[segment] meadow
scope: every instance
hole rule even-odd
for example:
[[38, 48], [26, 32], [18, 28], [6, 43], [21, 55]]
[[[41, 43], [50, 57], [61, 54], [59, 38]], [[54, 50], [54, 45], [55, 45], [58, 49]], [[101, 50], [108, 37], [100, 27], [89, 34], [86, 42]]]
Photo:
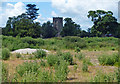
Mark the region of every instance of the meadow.
[[[88, 38], [88, 37], [81, 38], [76, 36], [56, 37], [47, 39], [26, 37], [21, 38], [19, 37], [6, 36], [2, 36], [2, 64], [2, 81], [5, 82], [120, 82], [120, 70], [118, 69], [119, 61], [119, 57], [118, 52], [119, 48], [118, 43], [118, 38], [110, 37], [92, 37]], [[23, 49], [26, 48], [38, 49], [36, 53], [30, 54], [21, 54], [17, 53], [13, 54], [11, 52], [18, 49]], [[41, 49], [45, 49], [50, 51], [51, 52], [47, 53]]]

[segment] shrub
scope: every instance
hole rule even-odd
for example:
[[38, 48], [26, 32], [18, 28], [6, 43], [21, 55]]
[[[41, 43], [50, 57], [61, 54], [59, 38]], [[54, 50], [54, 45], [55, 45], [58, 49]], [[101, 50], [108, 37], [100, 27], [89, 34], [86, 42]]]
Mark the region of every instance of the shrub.
[[100, 63], [100, 64], [105, 65], [114, 65], [117, 61], [118, 63], [118, 54], [114, 54], [112, 55], [103, 55], [98, 57], [98, 59]]
[[73, 56], [68, 52], [64, 53], [63, 52], [62, 57], [63, 59], [67, 61], [65, 62], [69, 62], [71, 66], [73, 63]]
[[47, 63], [51, 66], [53, 66], [55, 64], [59, 61], [59, 59], [56, 55], [50, 54], [52, 55], [48, 55], [47, 58]]
[[16, 57], [19, 58], [21, 57], [21, 54], [20, 53], [16, 53]]
[[76, 57], [80, 60], [84, 59], [85, 57], [85, 55], [81, 53], [79, 53], [76, 55], [74, 56]]
[[28, 72], [37, 72], [40, 67], [40, 65], [38, 63], [34, 62], [25, 62], [21, 65], [17, 66], [16, 70], [18, 74], [22, 77], [23, 75], [24, 74]]
[[46, 57], [46, 52], [44, 50], [40, 49], [36, 51], [35, 54], [36, 59], [37, 58], [41, 58]]
[[68, 63], [63, 60], [61, 60], [60, 63], [59, 67], [56, 63], [55, 68], [55, 77], [58, 83], [59, 80], [60, 81], [65, 81], [67, 79], [68, 71], [69, 73], [68, 67]]
[[9, 49], [5, 48], [3, 49], [2, 50], [2, 58], [3, 60], [7, 60], [10, 56], [10, 52]]
[[75, 47], [75, 52], [78, 52], [76, 53], [80, 52], [80, 48], [79, 47]]
[[79, 37], [77, 37], [73, 36], [75, 37], [70, 36], [72, 37], [68, 36], [63, 38], [64, 40], [64, 42], [66, 46], [66, 48], [71, 49], [75, 49], [75, 47], [84, 48], [86, 47], [86, 43], [84, 39], [82, 39]]

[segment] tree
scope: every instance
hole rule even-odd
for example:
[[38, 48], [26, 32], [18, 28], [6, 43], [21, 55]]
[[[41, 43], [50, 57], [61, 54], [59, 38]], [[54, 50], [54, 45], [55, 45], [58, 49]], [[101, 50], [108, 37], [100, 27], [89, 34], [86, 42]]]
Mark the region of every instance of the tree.
[[37, 19], [38, 13], [36, 12], [40, 9], [35, 7], [37, 6], [34, 4], [27, 4], [26, 6], [27, 8], [26, 9], [27, 11], [26, 12], [28, 16], [28, 18], [33, 20]]
[[9, 17], [9, 19], [8, 20], [5, 28], [3, 28], [3, 35], [12, 36], [16, 37], [17, 36], [23, 37], [28, 36], [30, 36], [34, 38], [40, 37], [41, 29], [40, 23], [38, 22], [34, 22], [30, 19], [28, 19], [26, 14], [24, 13], [20, 15], [19, 14], [16, 18], [15, 16], [13, 17]]
[[88, 18], [91, 18], [91, 20], [94, 24], [91, 30], [91, 32], [97, 35], [103, 36], [107, 33], [109, 33], [114, 34], [114, 33], [116, 30], [118, 24], [117, 23], [117, 19], [114, 17], [112, 12], [110, 11], [107, 12], [103, 10], [98, 10], [96, 11], [89, 11], [88, 14], [89, 12]]
[[54, 30], [53, 25], [49, 20], [47, 23], [43, 23], [42, 28], [42, 34], [43, 38], [48, 38], [55, 37], [56, 33], [57, 33], [55, 29]]
[[81, 30], [80, 27], [80, 25], [76, 24], [75, 25], [75, 21], [74, 23], [71, 18], [66, 18], [64, 19], [65, 23], [63, 29], [61, 33], [62, 36], [77, 36], [77, 34], [79, 34]]

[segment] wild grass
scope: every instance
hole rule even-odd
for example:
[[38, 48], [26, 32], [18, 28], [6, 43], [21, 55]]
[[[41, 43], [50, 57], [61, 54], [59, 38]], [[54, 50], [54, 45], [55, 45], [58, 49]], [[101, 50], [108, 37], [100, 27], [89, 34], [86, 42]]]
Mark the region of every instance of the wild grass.
[[39, 38], [35, 39], [30, 37], [22, 37], [24, 38], [16, 37], [6, 36], [2, 36], [3, 38], [2, 46], [3, 48], [7, 48], [11, 51], [23, 48], [37, 48], [35, 49], [43, 48], [49, 50], [53, 50], [55, 51], [63, 49], [73, 49], [78, 50], [82, 49], [97, 50], [107, 49], [115, 51], [116, 50], [117, 50], [118, 43], [118, 39], [113, 37], [96, 37], [86, 38], [88, 37], [82, 38], [74, 36], [70, 36], [59, 38], [60, 37], [55, 38], [45, 39]]
[[104, 54], [103, 55], [98, 57], [99, 63], [102, 65], [112, 65], [112, 66], [119, 61], [119, 58], [117, 53], [115, 54], [110, 55]]

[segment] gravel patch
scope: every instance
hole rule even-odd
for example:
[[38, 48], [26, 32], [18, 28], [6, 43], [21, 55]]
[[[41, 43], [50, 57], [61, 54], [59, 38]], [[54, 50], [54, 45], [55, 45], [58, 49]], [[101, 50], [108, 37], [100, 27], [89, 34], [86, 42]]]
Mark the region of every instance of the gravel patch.
[[[14, 53], [27, 54], [31, 54], [37, 51], [39, 49], [33, 49], [27, 48], [25, 49], [19, 49], [12, 52], [11, 51], [12, 55]], [[43, 49], [42, 50], [48, 53], [50, 52], [50, 51]]]

